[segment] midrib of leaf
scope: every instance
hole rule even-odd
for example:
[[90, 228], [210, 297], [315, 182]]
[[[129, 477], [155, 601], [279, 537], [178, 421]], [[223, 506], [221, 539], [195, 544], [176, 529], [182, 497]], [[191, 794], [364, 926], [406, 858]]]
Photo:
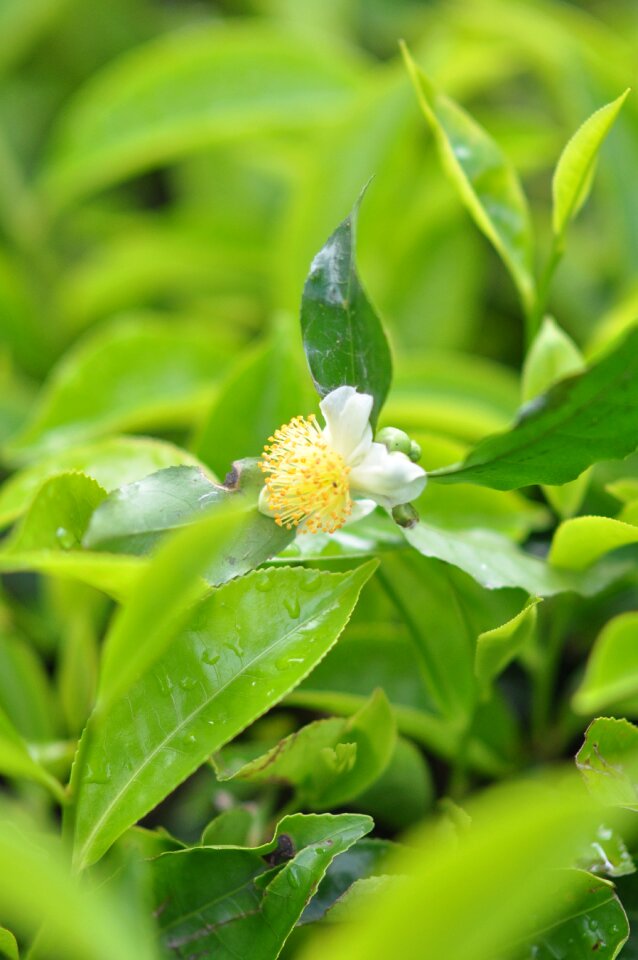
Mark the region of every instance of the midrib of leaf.
[[[258, 655], [248, 662], [242, 665], [242, 669], [232, 676], [227, 682], [217, 689], [213, 695], [184, 718], [156, 747], [144, 760], [118, 792], [95, 823], [80, 851], [82, 855], [80, 862], [84, 859], [84, 853], [91, 845], [107, 817], [126, 794], [133, 783], [162, 749], [174, 739], [186, 725], [196, 718], [199, 713], [211, 705], [225, 690], [232, 683], [266, 655], [277, 649], [277, 647], [286, 641], [306, 623], [313, 619], [314, 615], [301, 620], [289, 631], [277, 639], [275, 643], [261, 651]], [[331, 612], [336, 608], [334, 603], [326, 609], [325, 615]], [[259, 716], [262, 711], [258, 711], [253, 718], [247, 721], [246, 726]], [[300, 682], [312, 671], [308, 670], [300, 679]]]

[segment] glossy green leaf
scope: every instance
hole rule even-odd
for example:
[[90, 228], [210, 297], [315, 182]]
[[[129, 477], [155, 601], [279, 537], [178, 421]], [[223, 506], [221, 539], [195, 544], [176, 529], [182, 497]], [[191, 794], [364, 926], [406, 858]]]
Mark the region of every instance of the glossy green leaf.
[[407, 624], [417, 649], [427, 693], [439, 711], [449, 719], [455, 727], [461, 728], [473, 712], [477, 694], [474, 667], [476, 639], [482, 631], [511, 616], [515, 607], [510, 598], [498, 597], [487, 593], [468, 577], [453, 568], [419, 556], [415, 552], [407, 551], [392, 554], [384, 558], [378, 575], [396, 606], [402, 620]]
[[584, 742], [576, 756], [576, 764], [584, 778], [591, 793], [603, 804], [612, 806], [617, 805], [638, 811], [638, 789], [636, 785], [636, 779], [638, 771], [638, 727], [623, 719], [598, 718], [591, 723], [587, 729]]
[[618, 878], [636, 873], [636, 867], [629, 852], [625, 841], [618, 831], [601, 823], [585, 854], [580, 857], [577, 865], [586, 869], [598, 875], [604, 875], [611, 878]]
[[554, 566], [576, 571], [583, 570], [589, 567], [602, 556], [620, 547], [638, 543], [638, 526], [608, 517], [588, 516], [572, 518], [563, 522], [556, 530], [548, 557], [549, 562]]
[[96, 508], [106, 497], [106, 492], [95, 480], [80, 473], [67, 473], [48, 479], [40, 488], [19, 526], [4, 544], [4, 551], [18, 554], [41, 550], [74, 550], [80, 547], [91, 516]]
[[263, 27], [239, 24], [182, 31], [160, 38], [109, 66], [76, 96], [58, 122], [44, 179], [46, 190], [56, 202], [67, 202], [95, 189], [218, 143], [289, 129], [296, 130], [332, 119], [335, 112], [348, 105], [358, 85], [357, 62], [329, 46], [294, 35], [288, 36]]
[[337, 228], [314, 258], [303, 291], [301, 309], [301, 326], [305, 352], [315, 386], [322, 397], [342, 385], [351, 385], [375, 398], [370, 421], [374, 427], [390, 387], [392, 376], [392, 361], [388, 342], [381, 322], [362, 287], [356, 264], [356, 233], [361, 196], [351, 213]]
[[[392, 865], [405, 879], [371, 901], [356, 922], [333, 928], [325, 936], [313, 938], [300, 954], [300, 960], [329, 956], [334, 960], [379, 960], [397, 955], [406, 960], [421, 960], [425, 944], [429, 955], [454, 960], [492, 960], [511, 951], [512, 941], [530, 933], [530, 926], [553, 922], [558, 912], [556, 867], [569, 866], [575, 851], [593, 827], [597, 815], [578, 784], [547, 789], [537, 784], [514, 784], [491, 791], [467, 806], [472, 826], [460, 835], [436, 824], [411, 835], [412, 846]], [[566, 870], [562, 875], [565, 891], [569, 890], [571, 877]]]
[[43, 482], [60, 473], [81, 472], [97, 481], [105, 490], [109, 491], [141, 479], [158, 470], [179, 465], [199, 466], [196, 458], [171, 443], [144, 437], [122, 437], [107, 438], [85, 446], [75, 447], [41, 459], [11, 476], [0, 489], [0, 525], [7, 524], [22, 514]]
[[19, 960], [19, 952], [16, 940], [13, 934], [5, 928], [0, 927], [0, 955], [8, 960]]
[[225, 358], [224, 349], [200, 326], [182, 326], [175, 328], [150, 318], [139, 318], [116, 323], [91, 334], [69, 351], [52, 373], [40, 396], [30, 420], [23, 430], [5, 446], [5, 455], [12, 460], [22, 462], [52, 454], [114, 432], [186, 425], [210, 403], [212, 385], [222, 369]]
[[476, 483], [499, 489], [511, 489], [537, 483], [562, 484], [575, 478], [588, 466], [601, 460], [622, 458], [636, 449], [638, 425], [638, 328], [634, 328], [609, 354], [585, 371], [560, 382], [521, 411], [517, 422], [509, 432], [486, 438], [472, 451], [463, 463], [431, 472], [430, 478], [438, 482], [459, 483]]
[[560, 911], [555, 922], [531, 938], [528, 947], [520, 953], [521, 960], [554, 960], [558, 957], [567, 957], [571, 960], [591, 960], [592, 955], [605, 960], [615, 960], [629, 934], [629, 926], [626, 915], [612, 883], [584, 871], [572, 870], [569, 885], [565, 890], [559, 887], [556, 907]]
[[634, 566], [631, 560], [609, 558], [583, 572], [564, 570], [549, 566], [547, 562], [525, 551], [508, 539], [489, 530], [475, 529], [461, 531], [449, 530], [422, 521], [403, 532], [409, 543], [425, 556], [439, 559], [458, 567], [488, 589], [499, 589], [505, 587], [518, 587], [535, 596], [545, 597], [572, 590], [585, 596], [596, 594], [613, 582], [631, 571]]
[[21, 815], [3, 804], [0, 816], [0, 910], [4, 921], [39, 938], [46, 943], [45, 955], [65, 957], [71, 960], [157, 960], [146, 918], [138, 916], [133, 920], [124, 904], [100, 888], [91, 890], [79, 885], [69, 872], [66, 855], [61, 846], [45, 836]]
[[[555, 322], [551, 317], [545, 317], [538, 333], [531, 345], [524, 363], [522, 375], [522, 398], [525, 403], [543, 393], [564, 377], [584, 371], [586, 365], [583, 356], [574, 342]], [[586, 470], [582, 475], [569, 483], [558, 486], [544, 486], [544, 493], [549, 502], [561, 517], [568, 517], [577, 512], [586, 493], [590, 477]]]
[[605, 625], [596, 640], [589, 657], [584, 677], [573, 699], [573, 706], [579, 713], [588, 714], [608, 708], [622, 700], [638, 694], [638, 613], [628, 612], [615, 617]]
[[396, 741], [396, 724], [383, 690], [378, 689], [364, 706], [349, 719], [333, 718], [317, 721], [302, 728], [283, 740], [265, 754], [234, 770], [225, 768], [223, 755], [217, 771], [219, 779], [235, 778], [255, 783], [285, 783], [295, 788], [296, 802], [301, 809], [322, 810], [342, 806], [360, 794], [378, 778], [389, 763]]
[[488, 689], [491, 683], [529, 642], [536, 628], [538, 597], [532, 597], [526, 603], [522, 610], [507, 622], [490, 630], [482, 632], [477, 639], [475, 662], [475, 669], [477, 678], [484, 689]]
[[[372, 563], [342, 575], [280, 568], [256, 572], [213, 591], [192, 610], [187, 625], [149, 670], [100, 717], [99, 713], [86, 729], [72, 781], [75, 809], [72, 823], [76, 865], [84, 866], [98, 859], [121, 833], [155, 806], [207, 758], [272, 706], [303, 679], [333, 645], [348, 619], [363, 585], [375, 569]], [[111, 655], [112, 672], [121, 658]]]
[[579, 128], [565, 147], [558, 161], [552, 183], [553, 205], [553, 229], [556, 236], [561, 240], [570, 221], [578, 212], [586, 200], [590, 190], [598, 152], [615, 121], [630, 91], [626, 90], [622, 95], [593, 113]]
[[434, 135], [445, 172], [479, 228], [493, 244], [510, 272], [525, 308], [529, 308], [534, 297], [532, 224], [526, 199], [515, 170], [491, 136], [467, 113], [452, 100], [436, 91], [403, 44], [404, 59], [421, 107]]
[[259, 456], [270, 435], [280, 426], [288, 422], [295, 416], [311, 412], [314, 403], [306, 370], [302, 369], [299, 356], [293, 347], [298, 345], [287, 323], [281, 322], [276, 328], [270, 340], [246, 357], [233, 369], [216, 396], [213, 405], [196, 438], [193, 448], [198, 457], [220, 476], [224, 476], [233, 461], [242, 458]]
[[33, 759], [26, 744], [12, 725], [5, 713], [0, 708], [0, 774], [12, 778], [23, 778], [39, 783], [47, 788], [59, 802], [65, 802], [65, 794], [59, 782], [52, 776], [37, 762]]
[[255, 848], [200, 847], [161, 856], [152, 863], [156, 903], [161, 906], [159, 923], [164, 945], [179, 956], [186, 956], [195, 949], [225, 960], [248, 956], [257, 960], [275, 960], [332, 861], [347, 850], [372, 828], [372, 822], [369, 818], [352, 814], [303, 816], [298, 814], [281, 819], [271, 842]]

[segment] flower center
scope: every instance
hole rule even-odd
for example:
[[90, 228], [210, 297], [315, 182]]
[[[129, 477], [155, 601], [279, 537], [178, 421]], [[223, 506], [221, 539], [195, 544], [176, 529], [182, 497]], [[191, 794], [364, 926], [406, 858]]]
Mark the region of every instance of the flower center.
[[307, 418], [297, 417], [276, 431], [265, 447], [259, 466], [266, 475], [265, 482], [268, 495], [268, 503], [275, 516], [276, 523], [290, 529], [303, 523], [303, 530], [313, 533], [321, 531], [331, 533], [343, 526], [352, 509], [348, 480], [349, 468], [342, 457], [326, 443], [313, 414]]

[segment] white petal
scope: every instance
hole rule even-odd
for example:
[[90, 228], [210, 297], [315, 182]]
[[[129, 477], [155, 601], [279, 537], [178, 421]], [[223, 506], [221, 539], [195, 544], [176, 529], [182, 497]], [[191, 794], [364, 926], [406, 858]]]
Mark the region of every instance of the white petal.
[[258, 508], [261, 513], [271, 517], [276, 516], [275, 512], [271, 509], [268, 496], [268, 488], [264, 485], [260, 492], [258, 503]]
[[351, 386], [342, 386], [331, 392], [319, 404], [327, 425], [322, 433], [328, 444], [343, 457], [347, 464], [352, 465], [362, 460], [369, 450], [372, 440], [372, 432], [369, 421], [374, 399], [367, 394], [359, 393]]
[[368, 499], [362, 499], [358, 500], [353, 500], [352, 509], [346, 521], [345, 526], [347, 526], [369, 515], [377, 506], [376, 500]]
[[389, 453], [384, 445], [379, 443], [372, 443], [370, 450], [360, 464], [352, 468], [350, 475], [351, 492], [374, 499], [377, 503], [388, 508], [412, 501], [420, 495], [426, 483], [426, 475], [424, 470], [408, 458], [405, 454], [398, 452]]

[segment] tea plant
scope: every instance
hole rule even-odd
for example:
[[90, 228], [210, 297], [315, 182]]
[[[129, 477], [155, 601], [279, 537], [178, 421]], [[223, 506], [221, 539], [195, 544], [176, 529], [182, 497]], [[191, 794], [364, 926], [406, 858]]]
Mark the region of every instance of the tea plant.
[[[636, 14], [614, 3], [615, 29], [566, 6], [484, 0], [464, 6], [371, 3], [356, 23], [356, 4], [266, 2], [229, 14], [137, 0], [104, 11], [77, 0], [7, 0], [0, 10], [0, 65], [7, 82], [0, 104], [0, 331], [2, 348], [0, 519], [7, 533], [0, 544], [0, 954], [14, 960], [196, 960], [439, 958], [466, 960], [634, 957], [638, 951], [635, 817], [638, 803], [638, 632], [638, 330], [635, 321], [636, 106], [628, 88]], [[543, 83], [555, 112], [552, 130], [538, 105]]]

